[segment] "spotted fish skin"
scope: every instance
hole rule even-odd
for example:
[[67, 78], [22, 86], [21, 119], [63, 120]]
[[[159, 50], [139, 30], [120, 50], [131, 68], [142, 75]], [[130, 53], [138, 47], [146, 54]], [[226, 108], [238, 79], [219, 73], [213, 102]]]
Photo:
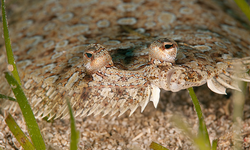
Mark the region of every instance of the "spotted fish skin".
[[[152, 100], [156, 106], [160, 88], [176, 92], [182, 89], [207, 83], [213, 91], [222, 94], [227, 82], [227, 88], [237, 88], [230, 77], [240, 78], [229, 69], [235, 64], [248, 65], [248, 59], [235, 59], [249, 56], [250, 38], [250, 32], [243, 27], [239, 22], [225, 13], [215, 4], [211, 1], [199, 1], [195, 0], [173, 1], [169, 0], [149, 1], [144, 0], [132, 1], [86, 1], [74, 0], [70, 2], [66, 1], [51, 1], [39, 2], [28, 8], [11, 22], [16, 22], [9, 25], [13, 49], [24, 90], [37, 116], [55, 116], [59, 118], [66, 115], [65, 98], [70, 98], [73, 108], [78, 115], [90, 114], [104, 105], [104, 114], [111, 113], [124, 112], [128, 109], [134, 110], [139, 106], [145, 107], [148, 101]], [[90, 78], [86, 78], [89, 71], [83, 65], [83, 55], [88, 45], [93, 43], [101, 44], [108, 51], [112, 58], [113, 67], [124, 73], [120, 76], [132, 79], [129, 88], [115, 88], [125, 84], [125, 81], [113, 83], [117, 76], [109, 68], [101, 69], [98, 75], [108, 74], [107, 79], [101, 78], [100, 82], [91, 82], [95, 77], [91, 74]], [[150, 44], [160, 38], [167, 38], [173, 40], [179, 47], [174, 61], [159, 64], [159, 60], [150, 61]], [[0, 80], [0, 93], [11, 95], [11, 92], [2, 72], [7, 71], [6, 58], [2, 47], [1, 51], [0, 64], [1, 75]], [[109, 93], [115, 94], [103, 99], [101, 104], [97, 103], [98, 93], [105, 97]], [[102, 88], [101, 83], [111, 84], [109, 89]], [[134, 82], [145, 82], [145, 87], [141, 83], [133, 86]], [[138, 102], [141, 98], [145, 100], [143, 104]], [[132, 92], [138, 91], [139, 98]], [[249, 68], [243, 67], [243, 73]], [[86, 99], [86, 92], [90, 93]], [[247, 74], [243, 79], [248, 79]], [[223, 87], [218, 86], [218, 81]], [[120, 94], [124, 97], [116, 96]]]
[[[63, 72], [58, 76], [49, 76], [43, 81], [28, 75], [26, 75], [28, 81], [23, 85], [25, 93], [30, 95], [32, 98], [31, 105], [34, 110], [34, 112], [38, 118], [49, 117], [48, 119], [64, 118], [68, 116], [68, 111], [66, 101], [67, 98], [71, 103], [75, 112], [75, 116], [82, 116], [94, 114], [97, 115], [103, 111], [104, 115], [110, 113], [113, 115], [120, 110], [120, 116], [129, 109], [131, 110], [131, 115], [140, 105], [143, 111], [149, 101], [153, 101], [156, 107], [159, 100], [159, 88], [151, 84], [147, 78], [147, 76], [152, 68], [150, 64], [147, 65], [142, 69], [135, 71], [117, 69], [113, 64], [111, 57], [105, 47], [99, 44], [91, 44], [84, 49], [82, 61], [74, 67], [78, 68], [72, 76], [67, 80], [63, 79], [68, 74]], [[11, 109], [11, 106], [6, 100], [5, 109]]]

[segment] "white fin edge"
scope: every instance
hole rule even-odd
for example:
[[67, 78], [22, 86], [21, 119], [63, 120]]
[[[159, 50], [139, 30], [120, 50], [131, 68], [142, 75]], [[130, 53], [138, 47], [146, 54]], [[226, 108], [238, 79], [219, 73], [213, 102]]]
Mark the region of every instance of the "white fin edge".
[[227, 88], [228, 88], [239, 91], [241, 92], [241, 91], [238, 86], [236, 88], [235, 86], [237, 85], [233, 86], [229, 84], [225, 81], [219, 76], [220, 77], [216, 78], [217, 82], [219, 82], [219, 83]]
[[214, 92], [218, 94], [226, 94], [225, 89], [224, 92], [221, 88], [220, 90], [218, 86], [217, 88], [213, 81], [213, 78], [212, 78], [208, 80], [207, 81], [207, 86]]
[[138, 108], [139, 104], [138, 103], [132, 106], [130, 106], [130, 107], [131, 113], [130, 111], [129, 117], [134, 113], [137, 108]]
[[152, 84], [151, 87], [152, 91], [151, 89], [151, 94], [150, 101], [152, 101], [154, 105], [154, 106], [156, 109], [159, 101], [160, 95], [160, 89], [156, 86]]
[[143, 99], [144, 99], [146, 100], [142, 100], [141, 107], [141, 114], [143, 112], [149, 101], [151, 89], [150, 88], [152, 87], [147, 87], [145, 93], [144, 92], [145, 98], [143, 95]]

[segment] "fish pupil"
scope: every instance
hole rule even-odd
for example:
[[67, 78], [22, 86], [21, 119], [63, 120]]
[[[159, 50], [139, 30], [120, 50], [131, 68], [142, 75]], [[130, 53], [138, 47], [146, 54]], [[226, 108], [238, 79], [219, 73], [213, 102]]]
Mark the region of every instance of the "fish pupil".
[[168, 49], [173, 47], [173, 44], [167, 44], [166, 43], [165, 48]]
[[86, 53], [86, 56], [89, 58], [93, 57], [92, 56], [92, 54], [90, 53]]

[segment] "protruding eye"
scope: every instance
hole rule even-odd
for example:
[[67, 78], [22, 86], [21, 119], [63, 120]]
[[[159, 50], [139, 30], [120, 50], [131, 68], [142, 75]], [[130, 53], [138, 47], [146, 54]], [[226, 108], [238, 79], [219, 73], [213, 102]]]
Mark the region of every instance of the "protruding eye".
[[85, 55], [89, 58], [93, 57], [92, 56], [92, 54], [90, 53], [85, 53]]
[[173, 47], [173, 44], [165, 44], [165, 48], [168, 49]]

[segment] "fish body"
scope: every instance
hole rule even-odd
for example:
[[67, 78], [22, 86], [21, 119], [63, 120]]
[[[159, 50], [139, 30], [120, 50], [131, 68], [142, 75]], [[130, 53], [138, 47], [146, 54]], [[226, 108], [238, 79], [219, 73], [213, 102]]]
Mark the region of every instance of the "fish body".
[[[176, 92], [190, 87], [202, 85], [206, 83], [211, 90], [220, 94], [225, 94], [226, 88], [240, 90], [234, 80], [250, 81], [247, 71], [249, 70], [249, 62], [250, 32], [241, 25], [238, 21], [227, 14], [211, 1], [207, 2], [193, 0], [179, 1], [164, 0], [154, 1], [139, 0], [135, 1], [80, 1], [76, 0], [71, 2], [65, 1], [46, 1], [42, 3], [38, 2], [30, 7], [12, 22], [17, 22], [9, 25], [12, 44], [15, 57], [23, 88], [36, 115], [40, 117], [59, 118], [67, 115], [65, 100], [69, 98], [76, 116], [80, 116], [103, 113], [104, 115], [109, 113], [114, 114], [119, 111], [121, 115], [129, 109], [133, 113], [139, 105], [144, 109], [149, 101], [153, 101], [156, 107], [159, 100], [160, 89]], [[7, 70], [6, 57], [2, 48], [1, 52], [0, 67], [1, 72], [0, 83], [1, 88], [0, 93], [11, 96], [11, 90], [4, 78], [3, 72]], [[164, 49], [171, 49], [171, 45], [175, 47], [169, 55], [163, 55]], [[1, 103], [7, 109], [14, 108], [6, 102]], [[239, 65], [240, 73], [234, 71], [235, 65]], [[93, 57], [99, 58], [88, 61], [88, 57]], [[155, 51], [154, 46], [161, 50]], [[98, 53], [101, 49], [105, 52]]]

